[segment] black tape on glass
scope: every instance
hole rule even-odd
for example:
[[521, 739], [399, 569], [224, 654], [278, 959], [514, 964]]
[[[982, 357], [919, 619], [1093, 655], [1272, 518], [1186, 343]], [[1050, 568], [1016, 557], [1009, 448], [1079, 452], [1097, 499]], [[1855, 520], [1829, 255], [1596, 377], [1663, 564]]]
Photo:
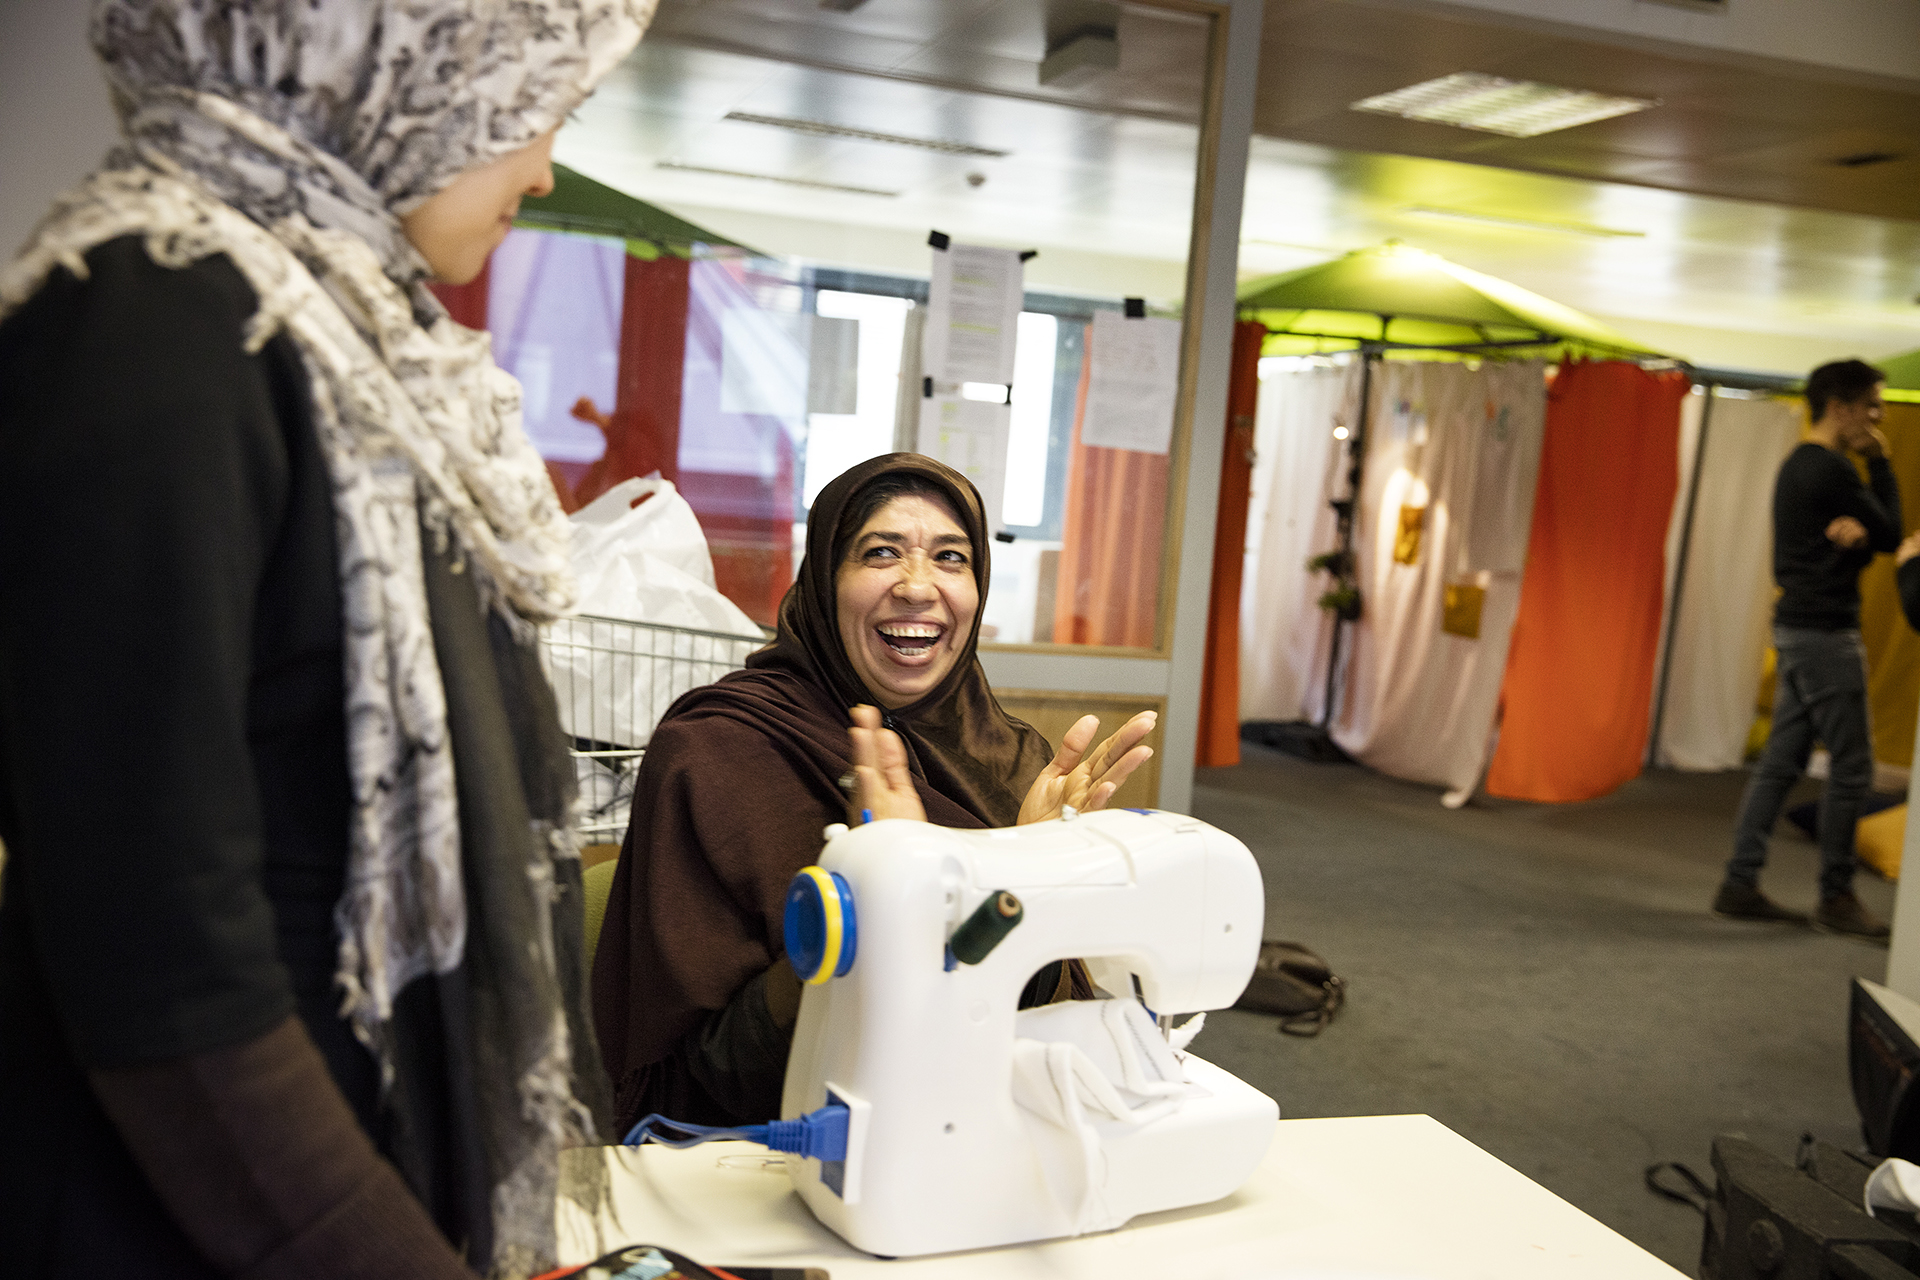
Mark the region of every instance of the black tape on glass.
[[1124, 300], [1124, 313], [1126, 318], [1133, 319], [1141, 319], [1146, 318], [1146, 304], [1143, 298], [1129, 297]]

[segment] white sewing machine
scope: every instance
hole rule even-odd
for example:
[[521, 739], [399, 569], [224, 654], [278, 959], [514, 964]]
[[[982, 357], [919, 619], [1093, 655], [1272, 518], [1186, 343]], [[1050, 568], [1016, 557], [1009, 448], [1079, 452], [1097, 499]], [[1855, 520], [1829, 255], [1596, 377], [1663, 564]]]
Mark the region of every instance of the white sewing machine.
[[[1012, 829], [967, 832], [897, 820], [837, 833], [807, 876], [837, 896], [831, 954], [804, 993], [785, 1084], [782, 1116], [795, 1118], [837, 1099], [851, 1108], [845, 1161], [789, 1157], [793, 1185], [819, 1219], [861, 1250], [909, 1257], [1109, 1230], [1142, 1213], [1210, 1202], [1237, 1190], [1266, 1155], [1279, 1114], [1274, 1101], [1211, 1063], [1169, 1047], [1164, 1029], [1169, 1016], [1231, 1006], [1252, 974], [1262, 935], [1264, 896], [1259, 870], [1244, 844], [1196, 819], [1168, 813], [1114, 810]], [[1085, 958], [1099, 987], [1124, 998], [1016, 1011], [1021, 990], [1042, 966], [1069, 957]]]

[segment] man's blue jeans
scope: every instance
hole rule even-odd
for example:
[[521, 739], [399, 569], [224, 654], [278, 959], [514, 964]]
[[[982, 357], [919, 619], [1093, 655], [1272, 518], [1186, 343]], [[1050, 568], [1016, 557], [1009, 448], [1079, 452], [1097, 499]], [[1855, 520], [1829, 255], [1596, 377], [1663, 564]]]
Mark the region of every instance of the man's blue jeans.
[[1823, 631], [1775, 626], [1777, 677], [1770, 735], [1743, 796], [1736, 828], [1734, 853], [1725, 873], [1728, 881], [1754, 887], [1767, 857], [1769, 835], [1788, 794], [1802, 774], [1817, 739], [1826, 746], [1831, 758], [1830, 774], [1820, 803], [1818, 833], [1821, 855], [1820, 890], [1823, 898], [1849, 892], [1853, 881], [1855, 829], [1860, 808], [1873, 780], [1873, 759], [1867, 701], [1865, 650], [1859, 630]]

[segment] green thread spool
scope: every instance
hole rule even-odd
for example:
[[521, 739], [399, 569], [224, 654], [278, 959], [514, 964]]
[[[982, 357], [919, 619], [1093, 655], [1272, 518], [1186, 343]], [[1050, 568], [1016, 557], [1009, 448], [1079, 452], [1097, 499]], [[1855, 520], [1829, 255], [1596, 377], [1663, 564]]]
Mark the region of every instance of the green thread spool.
[[970, 965], [980, 963], [1023, 919], [1023, 907], [1019, 899], [1008, 890], [995, 891], [956, 929], [949, 944], [956, 959]]

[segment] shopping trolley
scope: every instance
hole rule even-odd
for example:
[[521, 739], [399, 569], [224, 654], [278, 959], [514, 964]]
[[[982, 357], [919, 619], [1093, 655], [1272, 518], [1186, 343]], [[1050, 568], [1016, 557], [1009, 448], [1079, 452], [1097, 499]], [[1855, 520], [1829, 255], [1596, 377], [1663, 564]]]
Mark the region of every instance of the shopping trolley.
[[635, 775], [652, 731], [668, 707], [681, 695], [744, 665], [747, 656], [766, 642], [764, 636], [744, 636], [649, 623], [583, 615], [551, 623], [542, 633], [542, 661], [555, 691], [562, 728], [571, 739], [581, 797], [575, 829], [582, 844], [619, 841], [627, 825]]

